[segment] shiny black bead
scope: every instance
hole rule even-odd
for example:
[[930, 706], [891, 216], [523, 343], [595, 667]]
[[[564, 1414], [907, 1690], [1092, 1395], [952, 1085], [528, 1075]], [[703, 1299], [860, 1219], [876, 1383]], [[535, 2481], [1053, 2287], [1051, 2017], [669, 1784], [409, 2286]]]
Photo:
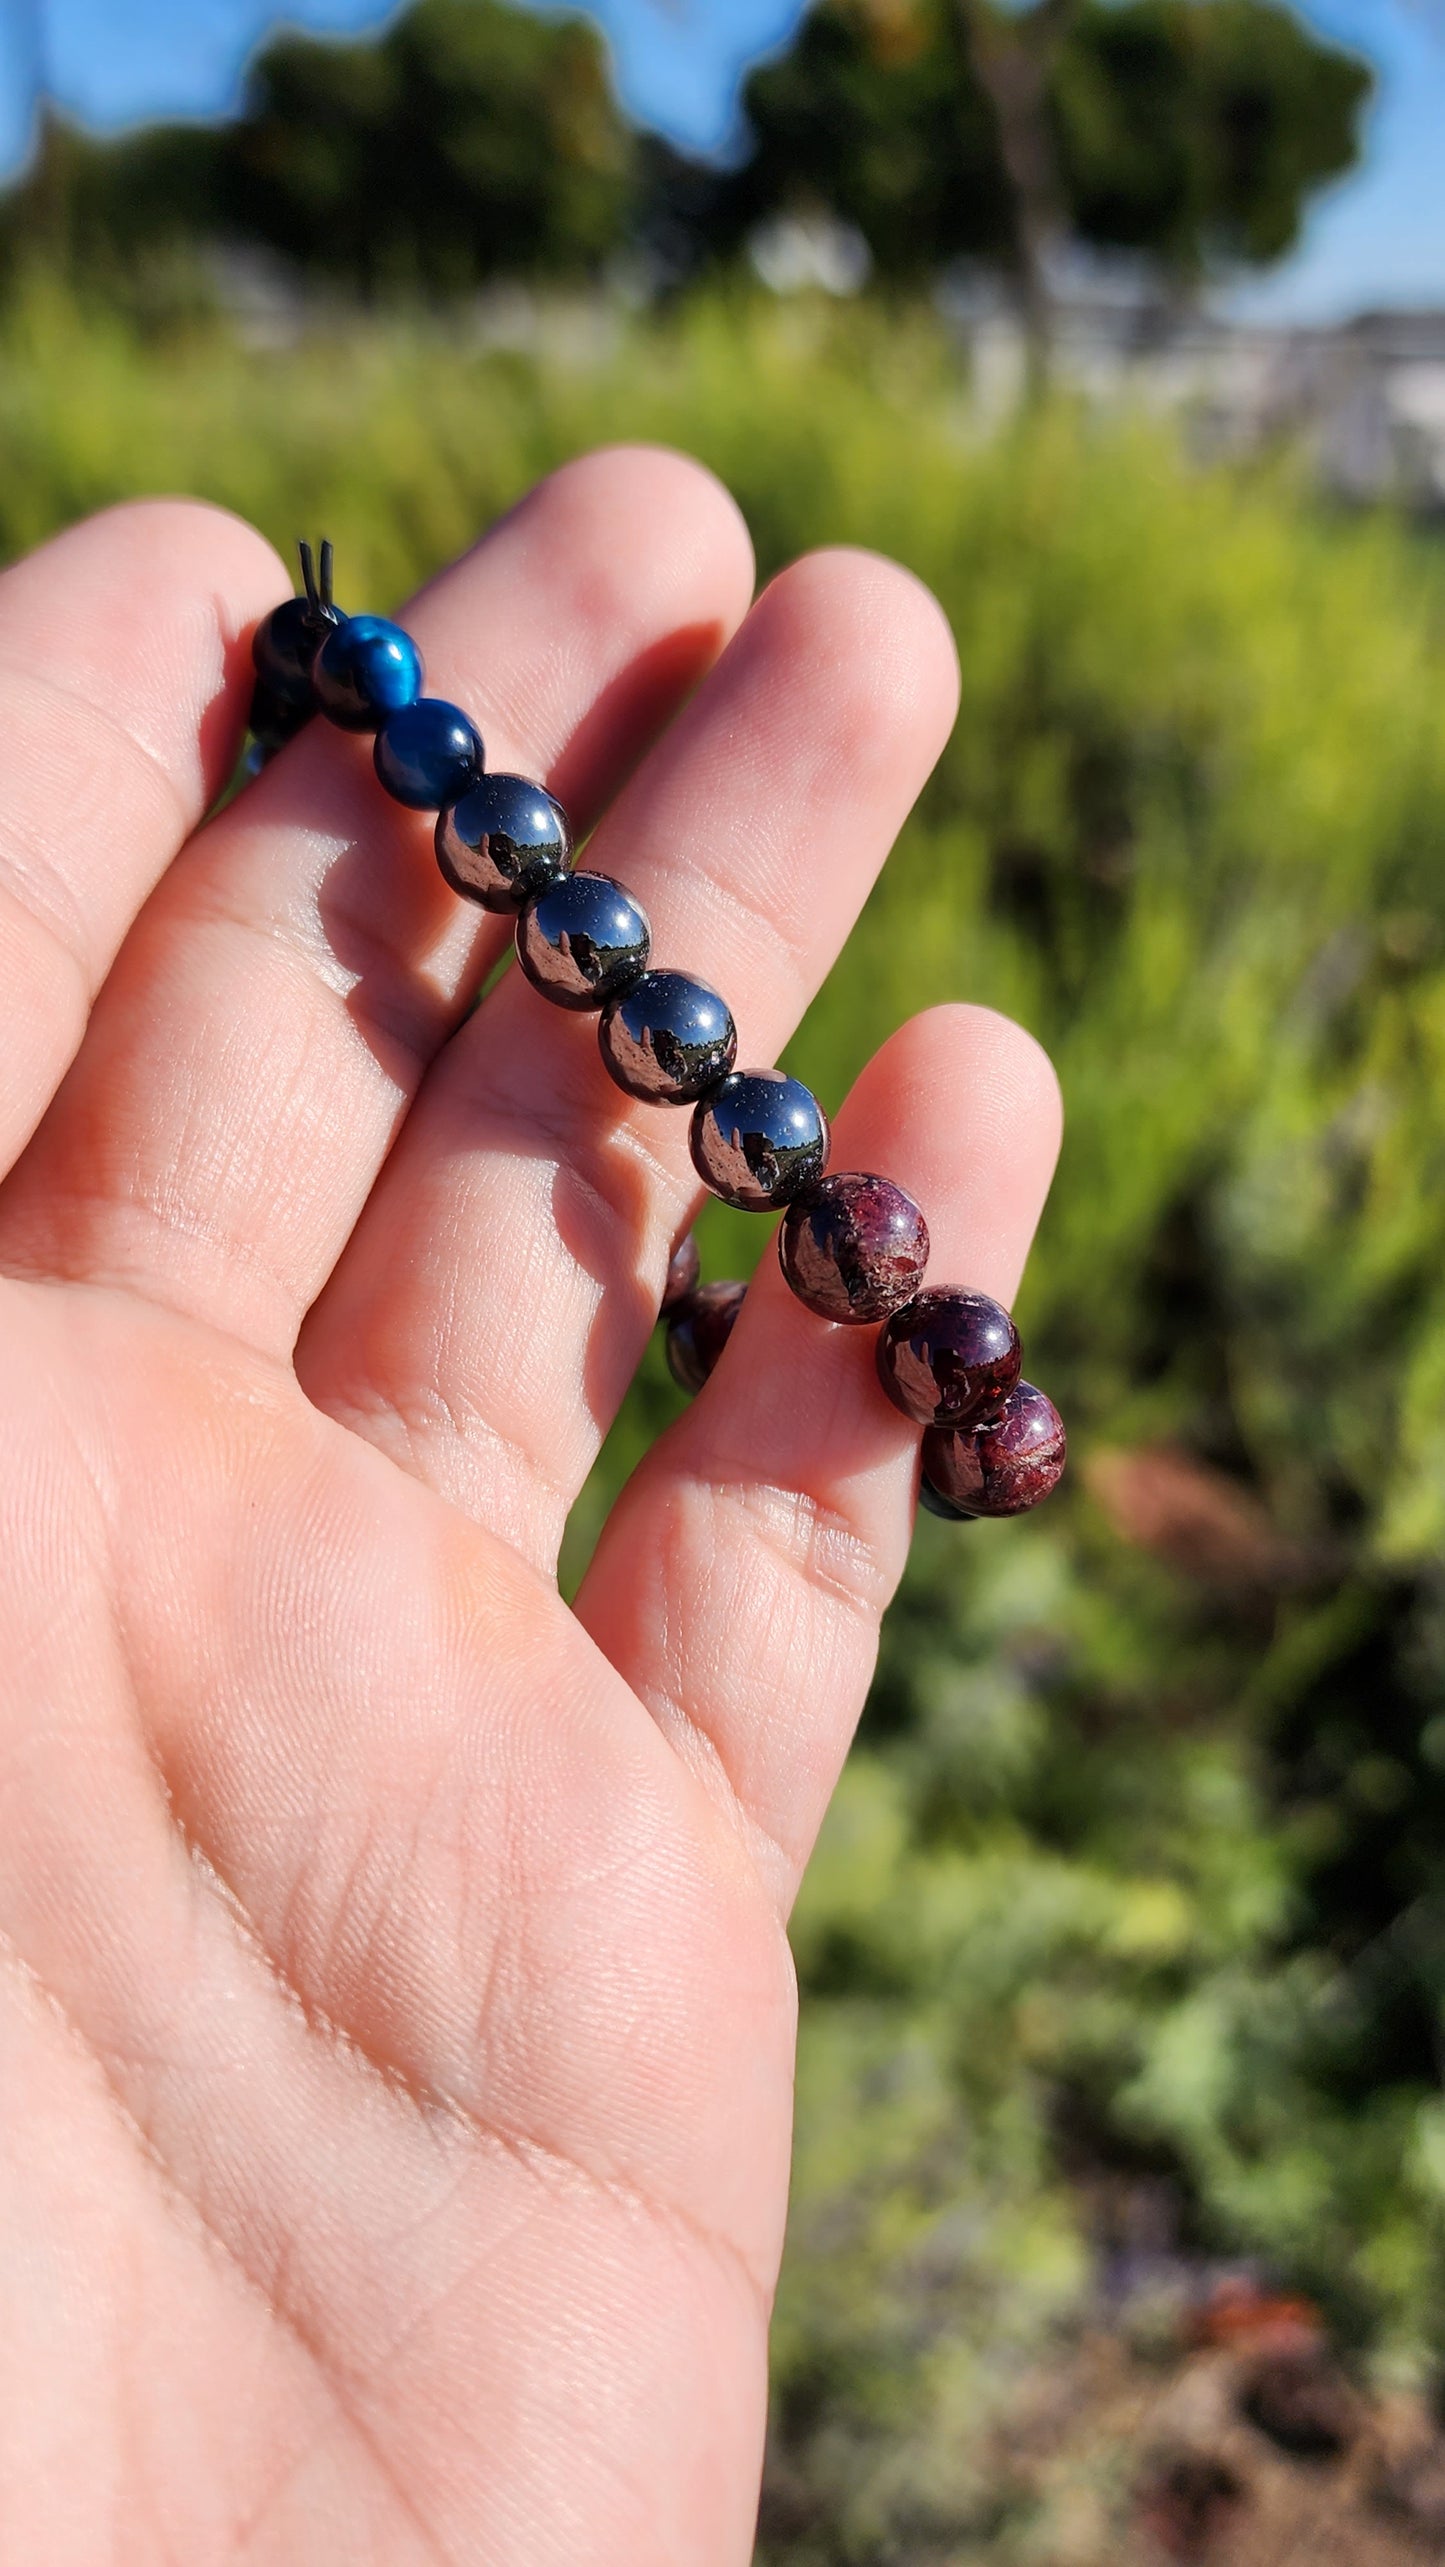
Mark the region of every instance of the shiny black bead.
[[423, 676], [421, 654], [409, 635], [392, 622], [370, 614], [345, 619], [324, 639], [313, 661], [312, 679], [317, 709], [337, 727], [357, 732], [376, 731], [388, 715], [414, 704], [420, 693]]
[[742, 1307], [747, 1287], [742, 1281], [728, 1281], [699, 1286], [673, 1315], [667, 1332], [666, 1352], [669, 1368], [680, 1387], [692, 1393], [700, 1390], [719, 1360]]
[[439, 813], [435, 841], [438, 865], [453, 890], [495, 913], [515, 914], [567, 870], [573, 849], [570, 827], [561, 806], [538, 784], [510, 774], [486, 774], [454, 805]]
[[561, 1007], [576, 1011], [600, 1008], [645, 970], [650, 948], [650, 927], [641, 906], [613, 879], [584, 871], [564, 875], [532, 900], [519, 919], [515, 938], [520, 967], [538, 990]]
[[302, 729], [312, 717], [314, 707], [309, 704], [295, 704], [279, 696], [267, 685], [258, 682], [253, 694], [249, 716], [249, 729], [267, 757], [272, 756]]
[[660, 1315], [667, 1316], [691, 1295], [699, 1285], [701, 1270], [700, 1252], [695, 1234], [689, 1232], [683, 1237], [674, 1250], [668, 1266], [660, 1307]]
[[779, 1234], [780, 1264], [791, 1289], [810, 1311], [831, 1322], [854, 1324], [880, 1322], [917, 1292], [927, 1265], [930, 1244], [923, 1214], [909, 1196], [887, 1179], [867, 1173], [840, 1173], [826, 1176], [790, 1204]]
[[259, 686], [267, 690], [272, 697], [301, 711], [306, 717], [315, 709], [312, 669], [319, 648], [331, 630], [343, 621], [339, 610], [299, 595], [285, 600], [258, 624], [252, 642], [252, 658]]
[[374, 760], [377, 777], [392, 797], [411, 808], [436, 811], [459, 800], [481, 772], [484, 746], [474, 725], [458, 707], [441, 699], [422, 697], [387, 716], [376, 736]]
[[649, 970], [609, 1004], [599, 1027], [599, 1046], [609, 1074], [626, 1093], [649, 1102], [667, 1104], [692, 1103], [712, 1089], [730, 1069], [736, 1054], [737, 1032], [726, 1002], [710, 986], [674, 970]]
[[691, 1154], [699, 1176], [716, 1195], [739, 1208], [764, 1212], [780, 1207], [824, 1173], [830, 1140], [828, 1123], [816, 1099], [801, 1082], [777, 1070], [735, 1072], [697, 1106], [690, 1131]]

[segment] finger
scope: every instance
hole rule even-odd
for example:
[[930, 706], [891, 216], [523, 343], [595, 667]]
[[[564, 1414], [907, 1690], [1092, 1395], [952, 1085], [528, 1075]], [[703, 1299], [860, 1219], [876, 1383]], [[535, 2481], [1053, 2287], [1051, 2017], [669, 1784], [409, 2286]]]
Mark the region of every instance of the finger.
[[[373, 776], [368, 744], [316, 722], [190, 846], [139, 919], [94, 1012], [88, 1041], [0, 1208], [0, 1259], [14, 1271], [102, 1278], [142, 1290], [274, 1353], [289, 1352], [301, 1317], [338, 1255], [427, 1063], [454, 1023], [506, 931], [449, 892], [434, 865], [430, 822], [389, 802]], [[657, 450], [599, 452], [557, 472], [424, 594], [409, 617], [427, 658], [429, 689], [464, 703], [480, 721], [490, 766], [545, 776], [584, 827], [744, 614], [752, 580], [751, 551], [735, 506], [702, 468]]]
[[248, 629], [285, 588], [277, 557], [259, 534], [227, 513], [188, 501], [155, 501], [111, 510], [70, 530], [0, 575], [0, 735], [5, 743], [0, 830], [0, 1019], [5, 1023], [6, 1076], [0, 1092], [0, 1174], [31, 1134], [80, 1042], [97, 990], [136, 911], [227, 778], [239, 749], [250, 691]]
[[[875, 1329], [824, 1325], [792, 1296], [771, 1253], [765, 1257], [713, 1380], [649, 1454], [615, 1507], [577, 1601], [580, 1619], [679, 1747], [738, 1804], [784, 1906], [791, 1897], [855, 1726], [875, 1663], [878, 1627], [906, 1558], [917, 1481], [919, 1434], [884, 1398], [875, 1375]], [[1057, 1084], [1047, 1058], [1021, 1029], [984, 1009], [945, 1006], [912, 1021], [886, 1044], [862, 1076], [837, 1123], [832, 1166], [886, 1172], [924, 1207], [931, 1234], [930, 1279], [970, 1284], [1011, 1302], [1054, 1168], [1061, 1124]]]
[[[552, 1009], [514, 972], [441, 1059], [331, 1287], [312, 1315], [297, 1358], [310, 1395], [548, 1567], [555, 1559], [567, 1513], [635, 1367], [655, 1314], [670, 1246], [699, 1192], [687, 1147], [688, 1112], [628, 1102], [598, 1060], [595, 1019]], [[934, 600], [906, 573], [869, 555], [842, 552], [812, 556], [772, 583], [704, 687], [598, 830], [587, 864], [622, 877], [651, 915], [655, 959], [695, 972], [724, 992], [736, 1014], [741, 1064], [771, 1064], [834, 958], [948, 732], [957, 700], [953, 642]]]

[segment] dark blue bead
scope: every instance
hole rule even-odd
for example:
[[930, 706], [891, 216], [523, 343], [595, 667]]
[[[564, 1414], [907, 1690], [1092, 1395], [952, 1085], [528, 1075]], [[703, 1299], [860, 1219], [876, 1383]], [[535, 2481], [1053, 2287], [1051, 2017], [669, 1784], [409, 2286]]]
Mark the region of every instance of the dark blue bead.
[[387, 716], [376, 737], [374, 760], [379, 781], [394, 798], [411, 808], [437, 811], [459, 800], [475, 780], [483, 764], [483, 743], [474, 725], [458, 707], [441, 699], [423, 697]]
[[312, 604], [306, 597], [294, 596], [284, 601], [258, 624], [252, 643], [252, 660], [260, 684], [275, 698], [309, 714], [315, 707], [312, 670], [319, 646], [342, 620], [339, 610]]
[[437, 859], [444, 877], [456, 892], [497, 913], [514, 914], [568, 869], [572, 850], [571, 830], [561, 806], [539, 785], [512, 774], [484, 774], [457, 804], [440, 812], [435, 837]]
[[347, 619], [326, 637], [315, 657], [312, 672], [316, 706], [336, 726], [356, 732], [375, 731], [389, 714], [414, 704], [420, 693], [423, 675], [421, 655], [412, 639], [397, 625], [374, 615], [361, 615]]
[[824, 1173], [830, 1140], [828, 1123], [816, 1099], [801, 1082], [776, 1070], [735, 1072], [697, 1106], [690, 1131], [691, 1154], [699, 1176], [717, 1196], [742, 1209], [766, 1211], [780, 1207]]
[[602, 1057], [612, 1077], [625, 1092], [651, 1103], [692, 1103], [717, 1084], [732, 1066], [738, 1042], [733, 1018], [723, 999], [707, 985], [677, 971], [647, 971], [608, 1006], [598, 1031]]
[[641, 906], [613, 879], [586, 872], [565, 875], [535, 898], [519, 918], [516, 937], [518, 959], [529, 980], [554, 1003], [572, 1010], [598, 1009], [645, 970], [650, 948], [650, 927]]

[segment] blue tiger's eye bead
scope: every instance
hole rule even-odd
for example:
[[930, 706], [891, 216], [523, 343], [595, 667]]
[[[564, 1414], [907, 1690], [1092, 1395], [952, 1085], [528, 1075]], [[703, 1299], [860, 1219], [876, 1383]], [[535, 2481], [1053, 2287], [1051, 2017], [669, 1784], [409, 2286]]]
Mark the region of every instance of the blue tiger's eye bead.
[[388, 715], [414, 704], [420, 693], [423, 675], [421, 655], [412, 639], [398, 625], [370, 614], [347, 618], [327, 636], [313, 660], [312, 679], [317, 707], [336, 727], [359, 732], [377, 730]]
[[386, 717], [376, 736], [374, 760], [378, 780], [395, 799], [413, 809], [436, 811], [460, 800], [481, 771], [484, 747], [475, 726], [458, 707], [441, 699], [422, 697]]
[[614, 880], [584, 871], [565, 875], [530, 902], [517, 923], [516, 946], [520, 967], [536, 988], [555, 1003], [570, 1010], [598, 1009], [645, 970], [650, 948], [650, 926], [640, 905]]
[[311, 673], [318, 649], [330, 630], [343, 621], [340, 611], [298, 595], [285, 600], [261, 621], [252, 638], [252, 660], [259, 683], [274, 698], [308, 714], [316, 707]]
[[716, 1367], [743, 1305], [747, 1287], [742, 1281], [728, 1281], [699, 1286], [677, 1309], [670, 1320], [665, 1343], [668, 1366], [680, 1388], [693, 1393], [698, 1392]]
[[627, 1093], [652, 1103], [692, 1103], [716, 1085], [732, 1066], [738, 1041], [732, 1016], [723, 999], [711, 987], [677, 971], [648, 971], [609, 1004], [598, 1030], [602, 1058], [614, 1081]]
[[571, 829], [560, 805], [539, 785], [514, 775], [484, 774], [462, 799], [439, 815], [435, 839], [439, 867], [453, 890], [495, 913], [515, 914], [568, 869], [572, 851]]
[[829, 1125], [818, 1102], [801, 1082], [774, 1069], [734, 1073], [696, 1107], [690, 1133], [691, 1155], [700, 1178], [721, 1199], [744, 1210], [768, 1211], [782, 1206], [824, 1172], [829, 1148]]

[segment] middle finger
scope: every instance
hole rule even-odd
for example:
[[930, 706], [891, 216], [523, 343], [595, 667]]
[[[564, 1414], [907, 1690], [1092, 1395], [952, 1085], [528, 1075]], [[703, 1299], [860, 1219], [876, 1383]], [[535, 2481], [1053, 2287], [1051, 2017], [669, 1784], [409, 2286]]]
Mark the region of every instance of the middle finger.
[[[688, 1111], [627, 1102], [597, 1058], [596, 1017], [553, 1009], [513, 970], [437, 1061], [334, 1277], [306, 1323], [297, 1363], [310, 1395], [547, 1568], [554, 1563], [565, 1521], [653, 1325], [670, 1245], [699, 1194], [687, 1149]], [[867, 554], [833, 551], [797, 563], [762, 595], [708, 680], [596, 831], [585, 866], [621, 878], [650, 914], [654, 964], [690, 972], [721, 989], [737, 1018], [739, 1067], [771, 1064], [838, 951], [953, 722], [958, 677], [951, 635], [934, 599], [902, 569]]]

